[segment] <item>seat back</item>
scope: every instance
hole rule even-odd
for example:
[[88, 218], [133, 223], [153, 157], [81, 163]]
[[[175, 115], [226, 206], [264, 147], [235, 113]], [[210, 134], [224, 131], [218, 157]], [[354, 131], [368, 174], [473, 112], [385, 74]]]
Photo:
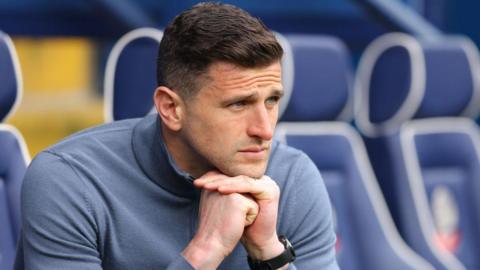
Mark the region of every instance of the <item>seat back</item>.
[[[0, 229], [0, 269], [11, 269], [13, 265], [16, 244], [19, 239], [21, 222], [20, 217], [20, 187], [29, 157], [25, 144], [19, 132], [11, 126], [6, 124], [0, 124]], [[22, 82], [18, 60], [12, 41], [6, 34], [0, 32], [0, 119], [3, 121], [7, 119], [18, 105], [21, 94], [22, 86]]]
[[21, 90], [23, 86], [19, 63], [13, 43], [8, 35], [0, 31], [0, 83], [1, 90], [0, 93], [0, 122], [4, 122], [13, 112], [18, 107], [20, 100]]
[[283, 114], [280, 119], [282, 121], [319, 121], [323, 120], [332, 121], [336, 120], [341, 121], [350, 121], [352, 117], [352, 105], [351, 84], [352, 78], [349, 55], [345, 45], [339, 40], [331, 37], [318, 35], [286, 35], [287, 44], [282, 47], [288, 47], [291, 52], [293, 61], [293, 69], [292, 67], [293, 78], [292, 93], [295, 92], [295, 97], [288, 100], [288, 104]]
[[[419, 125], [413, 124], [418, 120], [421, 125], [432, 126], [445, 125], [444, 128], [451, 129], [456, 120], [463, 121], [461, 117], [475, 117], [479, 109], [479, 94], [480, 88], [478, 73], [480, 66], [478, 51], [469, 39], [462, 37], [445, 37], [439, 40], [419, 40], [405, 34], [394, 33], [380, 37], [369, 46], [360, 60], [357, 76], [355, 91], [358, 97], [355, 120], [357, 125], [364, 135], [369, 155], [392, 214], [401, 234], [412, 248], [428, 260], [438, 269], [464, 269], [471, 265], [469, 252], [464, 249], [447, 253], [436, 235], [437, 229], [432, 214], [433, 206], [449, 201], [449, 205], [467, 205], [451, 191], [465, 189], [465, 182], [460, 175], [465, 175], [465, 166], [458, 166], [459, 161], [454, 161], [459, 155], [444, 149], [444, 145], [435, 145], [441, 142], [436, 135], [410, 135], [416, 133]], [[465, 145], [460, 136], [449, 136], [448, 143], [452, 145]], [[436, 117], [455, 117], [447, 121], [439, 121]], [[438, 198], [433, 205], [428, 198], [433, 194], [440, 194], [430, 198]], [[434, 162], [430, 159], [436, 155], [443, 161]], [[436, 164], [431, 166], [422, 167], [421, 162]], [[463, 216], [461, 211], [456, 211], [462, 224]], [[420, 172], [415, 174], [410, 171], [416, 167]], [[418, 196], [419, 189], [423, 192], [423, 196]], [[445, 177], [437, 177], [445, 173]], [[468, 162], [476, 162], [472, 159]]]
[[434, 268], [408, 248], [400, 237], [396, 230], [369, 164], [367, 154], [360, 137], [349, 124], [337, 122], [313, 122], [293, 123], [281, 123], [277, 128], [277, 136], [288, 144], [301, 150], [311, 157], [319, 169], [325, 182], [333, 207], [335, 215], [335, 226], [337, 237], [336, 249], [338, 262], [341, 269], [434, 269]]
[[[477, 255], [480, 248], [478, 241], [480, 237], [480, 201], [477, 194], [480, 190], [479, 176], [480, 172], [480, 135], [477, 125], [471, 119], [465, 118], [461, 119], [453, 118], [442, 118], [415, 120], [405, 123], [400, 132], [400, 140], [402, 155], [405, 159], [406, 176], [418, 216], [428, 216], [432, 218], [420, 220], [420, 227], [425, 234], [432, 236], [430, 244], [443, 252], [447, 252], [456, 256], [467, 269], [480, 269], [480, 260]], [[406, 234], [409, 239], [415, 239], [420, 236], [416, 230], [407, 230]]]
[[365, 149], [358, 134], [346, 121], [350, 119], [352, 112], [350, 76], [351, 72], [348, 52], [342, 42], [332, 37], [300, 35], [287, 35], [293, 53], [295, 76], [293, 91], [281, 123], [277, 126], [276, 136], [286, 143], [304, 151], [315, 162], [323, 177], [332, 203], [337, 239], [337, 260], [341, 269], [434, 269], [405, 245], [396, 231], [368, 161]]
[[152, 28], [140, 28], [132, 31], [121, 37], [114, 46], [108, 57], [105, 73], [104, 86], [104, 117], [106, 122], [131, 118], [142, 117], [149, 113], [153, 107], [153, 94], [157, 85], [156, 70], [158, 48], [163, 35], [163, 31]]

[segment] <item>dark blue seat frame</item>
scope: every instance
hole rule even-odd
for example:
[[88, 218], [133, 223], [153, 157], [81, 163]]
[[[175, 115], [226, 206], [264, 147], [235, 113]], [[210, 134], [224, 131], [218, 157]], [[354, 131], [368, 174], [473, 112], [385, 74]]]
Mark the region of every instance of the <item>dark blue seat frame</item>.
[[[409, 226], [414, 228], [405, 231], [405, 237], [413, 241], [417, 241], [423, 237], [415, 226], [419, 226], [424, 235], [438, 236], [424, 241], [439, 248], [433, 249], [437, 252], [451, 252], [462, 262], [466, 269], [480, 269], [480, 260], [478, 256], [480, 235], [480, 200], [478, 196], [480, 189], [480, 134], [477, 126], [470, 118], [451, 118], [441, 118], [417, 120], [413, 120], [402, 126], [399, 137], [400, 141], [402, 162], [405, 166], [406, 177], [414, 205], [415, 211], [410, 212], [409, 220], [417, 219], [419, 224], [410, 221]], [[442, 234], [447, 234], [455, 241], [454, 246], [444, 246], [438, 242], [438, 237]], [[435, 201], [447, 199], [433, 195], [439, 191], [448, 192], [450, 197], [447, 202], [442, 202], [440, 206]], [[425, 216], [431, 216], [431, 219], [420, 218]]]
[[336, 122], [318, 122], [288, 123], [280, 123], [277, 129], [277, 136], [283, 139], [286, 143], [303, 151], [312, 158], [322, 174], [336, 215], [337, 249], [337, 258], [340, 268], [349, 270], [358, 269], [433, 269], [433, 267], [413, 252], [403, 241], [396, 230], [383, 198], [368, 160], [367, 154], [361, 138], [351, 126], [346, 123]]
[[[26, 166], [30, 158], [24, 140], [18, 131], [12, 126], [5, 124], [0, 124], [0, 230], [0, 269], [11, 269], [13, 265], [17, 242], [19, 241], [21, 224], [20, 211], [20, 195], [21, 185]], [[0, 121], [5, 121], [18, 106], [22, 89], [22, 81], [18, 59], [12, 41], [8, 36], [0, 31]]]
[[163, 31], [153, 28], [138, 28], [126, 34], [117, 41], [109, 55], [106, 66], [104, 82], [104, 118], [106, 122], [131, 118], [142, 117], [148, 114], [153, 108], [153, 94], [157, 86], [156, 71], [158, 48], [163, 35]]
[[[356, 123], [363, 134], [372, 164], [399, 231], [409, 245], [438, 269], [464, 269], [470, 265], [470, 252], [465, 249], [453, 254], [444, 251], [434, 238], [436, 230], [432, 216], [431, 203], [426, 199], [420, 205], [417, 194], [420, 186], [423, 193], [423, 198], [428, 198], [436, 188], [444, 186], [449, 180], [432, 181], [428, 180], [440, 171], [446, 175], [456, 175], [447, 167], [466, 168], [446, 162], [460, 156], [452, 152], [446, 156], [437, 154], [436, 158], [443, 156], [444, 169], [439, 168], [439, 162], [432, 171], [427, 167], [422, 167], [421, 162], [432, 162], [424, 150], [439, 150], [446, 145], [438, 145], [437, 135], [421, 136], [414, 139], [416, 147], [407, 151], [405, 147], [405, 132], [412, 133], [412, 127], [419, 127], [414, 122], [429, 126], [439, 122], [439, 117], [452, 116], [457, 117], [441, 124], [452, 130], [456, 119], [463, 121], [457, 116], [474, 117], [478, 114], [480, 85], [477, 78], [480, 67], [477, 49], [469, 39], [462, 37], [448, 37], [438, 40], [418, 40], [406, 34], [392, 33], [381, 37], [372, 43], [361, 58], [358, 69], [355, 92], [357, 96]], [[465, 189], [463, 179], [449, 184], [449, 191]], [[470, 223], [464, 212], [464, 206], [461, 202], [460, 224]], [[457, 145], [461, 136], [450, 136], [450, 145]], [[420, 173], [415, 176], [411, 176], [411, 168], [419, 168]], [[452, 196], [454, 201], [462, 202], [463, 198]], [[467, 209], [473, 209], [470, 201]], [[411, 183], [417, 183], [414, 189]], [[453, 191], [452, 195], [459, 194]]]
[[358, 134], [348, 123], [352, 114], [351, 71], [348, 51], [341, 41], [332, 37], [303, 35], [286, 35], [293, 53], [295, 76], [291, 98], [277, 128], [276, 136], [290, 145], [302, 150], [310, 156], [322, 173], [334, 209], [338, 239], [337, 246], [337, 259], [341, 269], [434, 269], [429, 264], [407, 247], [397, 232], [375, 179], [363, 144]]

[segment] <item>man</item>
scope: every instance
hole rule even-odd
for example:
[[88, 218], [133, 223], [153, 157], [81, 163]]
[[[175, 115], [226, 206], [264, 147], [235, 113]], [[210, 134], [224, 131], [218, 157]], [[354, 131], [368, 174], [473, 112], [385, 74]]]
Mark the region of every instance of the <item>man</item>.
[[261, 22], [242, 10], [227, 4], [205, 3], [199, 4], [177, 16], [165, 30], [159, 49], [158, 70], [159, 86], [154, 93], [154, 101], [158, 114], [139, 119], [117, 122], [78, 133], [39, 154], [32, 163], [26, 175], [22, 192], [24, 264], [26, 269], [319, 269], [337, 269], [334, 251], [335, 238], [331, 222], [331, 209], [323, 182], [313, 163], [303, 153], [271, 140], [278, 116], [278, 103], [283, 93], [280, 62], [283, 51], [273, 35]]

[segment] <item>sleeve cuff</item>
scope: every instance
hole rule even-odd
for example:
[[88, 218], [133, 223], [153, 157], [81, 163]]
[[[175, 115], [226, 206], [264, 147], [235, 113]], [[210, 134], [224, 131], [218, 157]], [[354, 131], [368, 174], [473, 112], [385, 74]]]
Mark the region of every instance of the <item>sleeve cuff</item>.
[[195, 270], [185, 258], [181, 255], [177, 258], [177, 259], [173, 261], [168, 265], [167, 270]]

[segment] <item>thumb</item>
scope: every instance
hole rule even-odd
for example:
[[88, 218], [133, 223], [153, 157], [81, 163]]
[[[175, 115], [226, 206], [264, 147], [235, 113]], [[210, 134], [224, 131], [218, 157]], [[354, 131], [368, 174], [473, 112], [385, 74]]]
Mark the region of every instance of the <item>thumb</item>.
[[255, 220], [257, 216], [259, 211], [259, 207], [258, 205], [253, 199], [249, 198], [245, 201], [247, 201], [247, 211], [245, 219], [245, 226], [248, 226], [252, 224]]

